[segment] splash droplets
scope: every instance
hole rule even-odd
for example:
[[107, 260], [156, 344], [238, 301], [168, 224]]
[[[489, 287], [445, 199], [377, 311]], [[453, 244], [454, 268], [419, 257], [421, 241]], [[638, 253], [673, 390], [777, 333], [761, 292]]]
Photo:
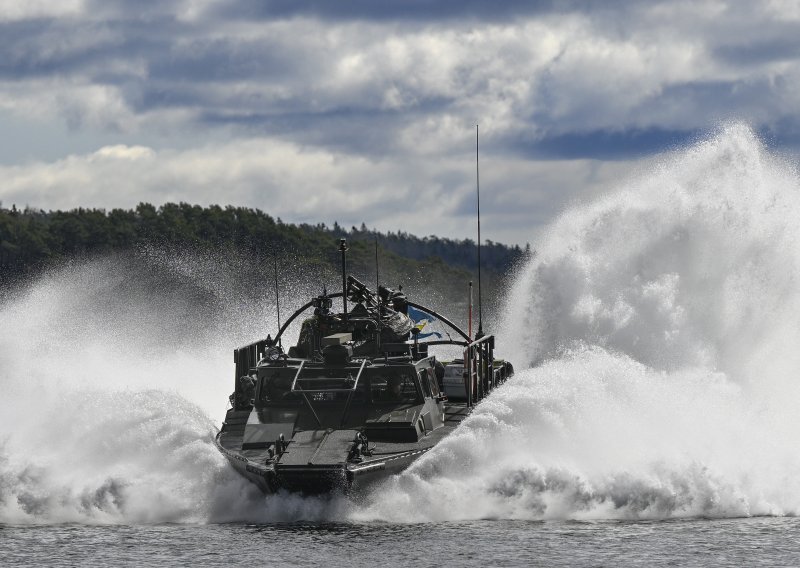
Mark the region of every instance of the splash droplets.
[[709, 140], [664, 159], [655, 170], [594, 203], [567, 211], [551, 225], [511, 294], [498, 343], [518, 368], [533, 364], [486, 400], [459, 430], [393, 483], [392, 489], [361, 512], [364, 518], [432, 520], [484, 518], [560, 519], [714, 517], [800, 513], [800, 455], [797, 451], [800, 360], [795, 346], [800, 344], [800, 185], [792, 169], [769, 154], [747, 127], [731, 124]]

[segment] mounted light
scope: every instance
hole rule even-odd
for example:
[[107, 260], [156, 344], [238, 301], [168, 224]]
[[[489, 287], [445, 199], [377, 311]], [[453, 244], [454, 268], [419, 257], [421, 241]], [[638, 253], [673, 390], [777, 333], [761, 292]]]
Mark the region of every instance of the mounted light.
[[263, 357], [270, 363], [274, 363], [280, 360], [283, 356], [283, 352], [281, 348], [277, 346], [274, 346], [267, 349]]

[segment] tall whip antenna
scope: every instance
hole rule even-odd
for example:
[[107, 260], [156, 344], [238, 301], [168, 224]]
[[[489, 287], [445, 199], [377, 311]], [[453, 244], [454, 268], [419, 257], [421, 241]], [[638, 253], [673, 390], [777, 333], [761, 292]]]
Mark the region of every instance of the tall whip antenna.
[[478, 241], [478, 317], [478, 331], [475, 338], [479, 338], [483, 336], [482, 321], [482, 306], [481, 283], [481, 241], [480, 218], [480, 194], [479, 171], [479, 125], [476, 125], [476, 178], [477, 200], [477, 219]]
[[376, 336], [376, 354], [380, 354], [381, 350], [381, 331], [382, 307], [379, 289], [380, 287], [379, 283], [378, 240], [377, 234], [375, 234], [375, 263], [376, 277], [375, 300], [377, 305], [378, 325], [379, 332]]
[[[279, 296], [278, 275], [277, 254], [277, 250], [275, 249], [273, 250], [274, 272], [274, 279], [276, 302], [277, 324], [279, 330], [281, 327], [280, 309]], [[278, 341], [279, 346], [282, 346], [281, 339], [279, 336]]]
[[346, 321], [348, 314], [347, 297], [347, 284], [346, 261], [346, 253], [349, 247], [348, 246], [345, 238], [341, 238], [340, 243], [339, 250], [341, 253], [342, 287], [343, 314]]

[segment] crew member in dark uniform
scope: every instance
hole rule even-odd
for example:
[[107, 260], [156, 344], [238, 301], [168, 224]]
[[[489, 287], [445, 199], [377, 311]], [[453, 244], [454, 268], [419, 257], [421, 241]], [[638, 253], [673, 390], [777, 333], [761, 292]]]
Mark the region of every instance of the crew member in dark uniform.
[[244, 375], [239, 378], [240, 384], [240, 407], [248, 407], [252, 408], [254, 400], [256, 379], [253, 377], [248, 375]]
[[387, 380], [386, 388], [383, 392], [383, 400], [392, 401], [399, 401], [403, 400], [402, 385], [403, 381], [402, 377], [396, 376], [390, 376]]

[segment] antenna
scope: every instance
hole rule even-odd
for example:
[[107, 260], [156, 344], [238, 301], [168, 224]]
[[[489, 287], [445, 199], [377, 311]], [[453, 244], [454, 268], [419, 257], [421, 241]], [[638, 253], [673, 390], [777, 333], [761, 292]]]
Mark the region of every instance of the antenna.
[[380, 288], [379, 281], [378, 245], [377, 233], [375, 236], [375, 257], [376, 279], [375, 297], [377, 306], [377, 312], [378, 316], [377, 320], [378, 324], [378, 332], [376, 336], [376, 353], [380, 355], [381, 343], [381, 329], [382, 307], [379, 289]]
[[483, 337], [482, 322], [482, 307], [481, 284], [481, 242], [480, 219], [480, 194], [479, 171], [479, 125], [476, 125], [476, 178], [477, 200], [477, 219], [478, 241], [478, 330], [475, 338]]
[[472, 338], [472, 320], [473, 298], [473, 283], [471, 280], [469, 283], [468, 308], [468, 335]]
[[[273, 248], [274, 274], [274, 280], [276, 301], [276, 305], [277, 321], [278, 329], [281, 329], [280, 307], [279, 298], [278, 276], [277, 255], [277, 250]], [[281, 339], [279, 336], [278, 341], [278, 345], [282, 347]]]
[[340, 240], [339, 250], [341, 253], [342, 284], [343, 315], [346, 322], [347, 318], [348, 312], [347, 307], [347, 285], [346, 262], [346, 253], [348, 249], [346, 238], [341, 238]]

